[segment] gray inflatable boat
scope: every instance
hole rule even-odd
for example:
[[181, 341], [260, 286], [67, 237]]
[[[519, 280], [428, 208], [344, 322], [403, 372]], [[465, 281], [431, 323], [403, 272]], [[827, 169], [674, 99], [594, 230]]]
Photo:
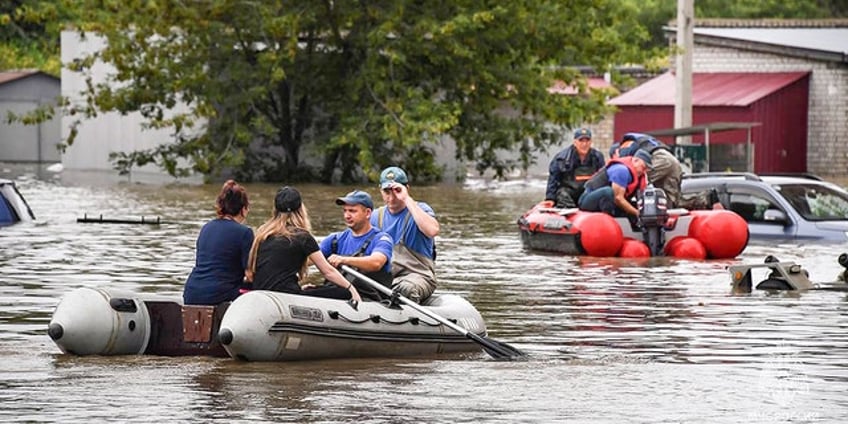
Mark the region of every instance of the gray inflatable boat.
[[[356, 309], [346, 301], [264, 291], [252, 291], [241, 296], [233, 302], [214, 306], [184, 305], [178, 300], [105, 288], [79, 288], [65, 295], [57, 306], [48, 327], [48, 335], [64, 353], [80, 355], [115, 355], [144, 354], [170, 356], [200, 355], [226, 357], [252, 361], [283, 361], [337, 358], [413, 356], [480, 351], [481, 345], [406, 305], [392, 305], [388, 302], [360, 302]], [[485, 324], [477, 309], [458, 295], [436, 293], [422, 306], [479, 336], [486, 336]]]
[[[431, 318], [405, 305], [392, 306], [387, 302], [360, 302], [356, 309], [348, 302], [336, 300], [266, 291], [253, 291], [239, 297], [230, 306], [220, 325], [219, 339], [230, 356], [241, 360], [258, 361], [281, 361], [338, 358], [426, 355], [482, 350], [480, 345]], [[434, 294], [421, 306], [480, 336], [485, 336], [486, 328], [481, 315], [471, 304], [459, 296], [450, 294]]]

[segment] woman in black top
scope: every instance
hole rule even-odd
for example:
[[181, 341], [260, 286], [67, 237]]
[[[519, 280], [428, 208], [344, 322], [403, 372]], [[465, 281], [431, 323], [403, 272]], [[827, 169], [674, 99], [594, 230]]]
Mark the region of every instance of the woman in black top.
[[[247, 275], [254, 290], [266, 290], [331, 298], [361, 300], [356, 288], [328, 263], [311, 233], [311, 225], [306, 208], [303, 204], [299, 192], [292, 187], [282, 187], [275, 196], [275, 210], [271, 218], [258, 228], [249, 256]], [[336, 285], [326, 285], [304, 290], [300, 284], [307, 276], [309, 259], [315, 264], [324, 277]]]

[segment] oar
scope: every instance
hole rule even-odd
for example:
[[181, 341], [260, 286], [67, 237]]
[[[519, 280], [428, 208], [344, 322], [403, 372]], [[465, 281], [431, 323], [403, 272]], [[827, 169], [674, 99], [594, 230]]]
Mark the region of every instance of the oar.
[[499, 359], [512, 359], [526, 356], [525, 353], [507, 344], [485, 337], [479, 336], [417, 304], [417, 303], [399, 294], [395, 294], [388, 288], [350, 267], [343, 264], [342, 269], [384, 294], [388, 296], [395, 296], [403, 303], [407, 306], [433, 319], [459, 333], [471, 340], [482, 346], [485, 351], [494, 358]]

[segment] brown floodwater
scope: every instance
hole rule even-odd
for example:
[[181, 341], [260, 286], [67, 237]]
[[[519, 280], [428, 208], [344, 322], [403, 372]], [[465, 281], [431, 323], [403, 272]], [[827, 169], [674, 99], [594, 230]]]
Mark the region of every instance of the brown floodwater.
[[[81, 286], [106, 286], [178, 298], [194, 260], [194, 240], [202, 224], [212, 217], [217, 185], [131, 183], [112, 177], [57, 176], [28, 170], [0, 173], [0, 178], [14, 178], [38, 220], [0, 229], [0, 421], [61, 422], [131, 421], [406, 422], [591, 422], [614, 423], [715, 422], [845, 422], [848, 417], [848, 298], [845, 293], [818, 291], [795, 294], [732, 294], [727, 264], [760, 262], [769, 254], [805, 265], [814, 281], [832, 281], [842, 269], [835, 260], [848, 246], [793, 242], [749, 245], [738, 259], [723, 261], [652, 260], [643, 264], [626, 260], [559, 256], [522, 250], [517, 231], [516, 218], [544, 195], [544, 181], [537, 180], [411, 188], [414, 197], [432, 204], [442, 224], [437, 267], [441, 291], [462, 294], [482, 313], [491, 337], [527, 351], [529, 359], [515, 362], [495, 361], [483, 353], [447, 357], [385, 358], [284, 363], [250, 363], [202, 357], [167, 358], [146, 356], [82, 357], [63, 355], [45, 333], [51, 314], [63, 295]], [[349, 186], [299, 185], [319, 236], [342, 229], [341, 211], [332, 200], [354, 188]], [[269, 215], [276, 185], [249, 184], [252, 205], [248, 225], [257, 226]], [[166, 223], [156, 226], [76, 223], [85, 214], [116, 218], [159, 217]], [[363, 187], [378, 198], [377, 187]]]

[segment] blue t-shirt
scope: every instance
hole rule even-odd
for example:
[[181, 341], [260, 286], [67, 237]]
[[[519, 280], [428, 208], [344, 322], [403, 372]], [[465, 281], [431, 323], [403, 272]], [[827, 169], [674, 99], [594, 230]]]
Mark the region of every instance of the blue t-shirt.
[[201, 230], [196, 243], [196, 263], [185, 285], [183, 296], [185, 304], [199, 304], [212, 305], [233, 300], [239, 295], [239, 289], [243, 281], [249, 254], [254, 238], [253, 232], [249, 227], [227, 219], [216, 219], [206, 223]]
[[612, 163], [607, 169], [607, 175], [610, 183], [614, 183], [626, 189], [629, 184], [634, 180], [627, 166], [623, 164], [619, 163]]
[[[405, 245], [414, 251], [419, 253], [431, 259], [435, 258], [433, 250], [434, 242], [432, 238], [428, 237], [421, 232], [409, 212], [408, 208], [405, 208], [396, 214], [392, 214], [386, 207], [380, 207], [373, 212], [371, 219], [371, 224], [376, 228], [381, 229], [390, 235], [396, 244], [403, 241]], [[433, 209], [427, 204], [423, 202], [418, 202], [419, 207], [429, 215], [435, 217]], [[382, 214], [382, 228], [378, 223]], [[405, 219], [409, 214], [409, 220]], [[404, 220], [408, 222], [404, 226]]]
[[337, 238], [337, 251], [334, 253], [345, 256], [351, 256], [359, 251], [363, 243], [370, 239], [370, 242], [362, 256], [369, 256], [374, 252], [381, 253], [386, 256], [387, 260], [382, 270], [387, 272], [391, 272], [391, 264], [393, 244], [393, 240], [390, 235], [375, 228], [371, 228], [367, 233], [356, 237], [350, 229], [341, 232], [333, 233], [323, 239], [320, 245], [320, 249], [325, 257], [329, 257], [333, 253], [332, 248], [333, 240]]

